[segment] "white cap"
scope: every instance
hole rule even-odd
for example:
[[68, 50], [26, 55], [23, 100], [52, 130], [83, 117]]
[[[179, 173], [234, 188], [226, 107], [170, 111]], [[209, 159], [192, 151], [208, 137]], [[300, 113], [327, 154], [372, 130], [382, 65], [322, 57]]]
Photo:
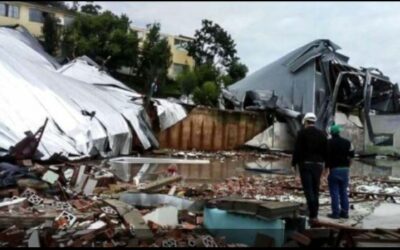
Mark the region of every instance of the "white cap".
[[314, 113], [306, 113], [304, 117], [302, 122], [303, 124], [307, 121], [316, 122], [317, 119]]

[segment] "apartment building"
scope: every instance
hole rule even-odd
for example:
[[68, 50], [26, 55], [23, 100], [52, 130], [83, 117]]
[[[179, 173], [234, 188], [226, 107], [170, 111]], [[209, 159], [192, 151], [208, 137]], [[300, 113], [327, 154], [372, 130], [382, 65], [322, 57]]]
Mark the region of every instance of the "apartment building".
[[60, 25], [67, 26], [73, 22], [74, 16], [74, 12], [60, 8], [45, 6], [47, 5], [36, 3], [30, 2], [8, 1], [0, 1], [0, 25], [14, 25], [18, 24], [24, 26], [30, 33], [39, 38], [42, 36], [42, 29], [44, 20], [47, 15], [52, 14], [60, 20]]
[[[187, 50], [182, 46], [187, 42], [193, 39], [193, 38], [188, 37], [180, 35], [174, 35], [166, 34], [162, 33], [161, 36], [167, 38], [169, 44], [171, 49], [172, 59], [172, 63], [168, 71], [169, 77], [174, 78], [181, 72], [187, 68], [193, 68], [195, 64], [194, 59], [188, 55]], [[131, 27], [132, 30], [137, 32], [138, 36], [141, 41], [139, 44], [140, 47], [146, 37], [148, 30], [149, 29], [132, 26]], [[122, 73], [129, 74], [131, 69], [125, 68], [120, 71]]]

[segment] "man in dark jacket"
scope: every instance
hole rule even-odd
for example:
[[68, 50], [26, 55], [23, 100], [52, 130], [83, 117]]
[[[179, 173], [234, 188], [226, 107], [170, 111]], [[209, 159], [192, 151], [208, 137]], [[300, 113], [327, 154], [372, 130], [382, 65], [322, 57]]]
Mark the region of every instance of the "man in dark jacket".
[[309, 212], [309, 217], [312, 222], [318, 218], [319, 202], [319, 193], [320, 179], [324, 168], [324, 164], [326, 160], [327, 136], [325, 132], [315, 127], [316, 117], [313, 113], [307, 113], [303, 120], [304, 128], [300, 130], [297, 136], [294, 149], [292, 161], [292, 166], [294, 167], [298, 166], [300, 175], [301, 182], [306, 199]]
[[[327, 216], [334, 219], [343, 218], [348, 218], [349, 204], [347, 191], [349, 183], [349, 170], [351, 158], [354, 157], [354, 150], [352, 145], [350, 141], [340, 136], [341, 127], [337, 125], [333, 125], [330, 130], [332, 137], [328, 142], [327, 153], [327, 166], [329, 170], [328, 182], [331, 199], [331, 205], [332, 213]], [[338, 208], [340, 203], [340, 209]]]

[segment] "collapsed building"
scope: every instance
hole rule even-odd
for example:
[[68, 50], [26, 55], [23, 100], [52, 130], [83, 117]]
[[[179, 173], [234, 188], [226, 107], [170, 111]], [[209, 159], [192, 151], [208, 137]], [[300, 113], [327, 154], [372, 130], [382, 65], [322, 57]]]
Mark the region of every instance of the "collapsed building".
[[[328, 40], [316, 40], [297, 49], [223, 90], [226, 108], [238, 110], [233, 113], [218, 109], [218, 116], [223, 115], [224, 119], [211, 119], [216, 110], [206, 110], [199, 112], [197, 107], [187, 116], [187, 105], [164, 99], [152, 98], [153, 110], [145, 110], [143, 96], [106, 73], [102, 67], [86, 56], [79, 57], [63, 66], [45, 52], [40, 44], [22, 26], [0, 28], [0, 71], [2, 75], [0, 99], [0, 156], [7, 155], [11, 148], [27, 136], [27, 131], [42, 131], [41, 142], [37, 144], [40, 159], [48, 159], [55, 155], [73, 159], [98, 155], [105, 157], [131, 154], [137, 147], [144, 149], [170, 147], [178, 149], [218, 150], [231, 149], [244, 145], [291, 151], [296, 132], [301, 128], [301, 117], [307, 112], [315, 112], [318, 118], [317, 126], [324, 129], [334, 122], [346, 126], [344, 134], [354, 142], [357, 151], [393, 153], [400, 150], [400, 131], [397, 125], [400, 118], [398, 114], [400, 110], [398, 85], [393, 83], [377, 69], [356, 68], [348, 63], [349, 57], [339, 53], [339, 46]], [[246, 118], [257, 119], [257, 126], [251, 127]], [[230, 122], [241, 116], [239, 125]]]
[[[40, 153], [36, 158], [47, 159], [55, 155], [62, 156], [71, 159], [97, 155], [106, 156], [126, 155], [131, 153], [135, 140], [144, 149], [158, 147], [158, 143], [152, 132], [150, 119], [144, 110], [142, 96], [107, 74], [97, 64], [87, 57], [81, 57], [63, 66], [59, 65], [56, 60], [47, 54], [38, 42], [25, 28], [19, 26], [14, 28], [0, 27], [0, 72], [2, 76], [0, 98], [0, 150], [1, 156], [7, 155], [9, 149], [27, 136], [27, 131], [35, 131], [47, 124], [37, 148]], [[185, 117], [186, 113], [181, 105], [160, 99], [154, 100], [161, 129], [166, 129]]]
[[[324, 130], [334, 122], [341, 124], [349, 123], [354, 125], [353, 128], [365, 136], [362, 145], [358, 145], [358, 150], [363, 151], [367, 149], [372, 150], [379, 149], [375, 146], [389, 146], [389, 150], [396, 151], [400, 149], [399, 131], [395, 128], [400, 120], [400, 97], [398, 85], [391, 82], [389, 78], [376, 68], [359, 68], [352, 66], [348, 63], [350, 58], [336, 51], [341, 48], [330, 40], [320, 39], [309, 43], [291, 52], [225, 89], [223, 93], [227, 108], [233, 108], [241, 110], [267, 110], [270, 115], [269, 120], [270, 128], [250, 141], [249, 145], [256, 146], [266, 142], [267, 146], [271, 147], [271, 141], [278, 140], [278, 148], [290, 150], [293, 144], [288, 142], [294, 138], [301, 125], [301, 116], [308, 112], [314, 112], [318, 118], [317, 126]], [[274, 124], [277, 128], [278, 133], [271, 131]]]

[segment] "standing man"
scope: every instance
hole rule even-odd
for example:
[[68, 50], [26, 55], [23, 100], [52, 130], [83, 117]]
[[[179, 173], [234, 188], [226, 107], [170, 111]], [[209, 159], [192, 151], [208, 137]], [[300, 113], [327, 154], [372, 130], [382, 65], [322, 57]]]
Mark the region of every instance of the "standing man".
[[[331, 199], [331, 205], [332, 213], [327, 216], [334, 219], [344, 218], [348, 218], [349, 204], [347, 191], [349, 184], [349, 169], [351, 160], [354, 156], [354, 150], [350, 141], [340, 136], [341, 127], [338, 125], [331, 125], [330, 131], [332, 138], [328, 140], [327, 165], [329, 169], [328, 183]], [[340, 208], [338, 207], [340, 202]]]
[[[303, 119], [304, 128], [299, 131], [296, 139], [292, 161], [292, 166], [296, 168], [298, 166], [301, 182], [306, 199], [309, 212], [309, 217], [311, 222], [315, 222], [318, 218], [319, 202], [319, 193], [320, 179], [324, 169], [324, 164], [326, 160], [327, 136], [325, 132], [315, 127], [316, 117], [314, 113], [307, 113]], [[297, 177], [297, 170], [296, 175]]]

